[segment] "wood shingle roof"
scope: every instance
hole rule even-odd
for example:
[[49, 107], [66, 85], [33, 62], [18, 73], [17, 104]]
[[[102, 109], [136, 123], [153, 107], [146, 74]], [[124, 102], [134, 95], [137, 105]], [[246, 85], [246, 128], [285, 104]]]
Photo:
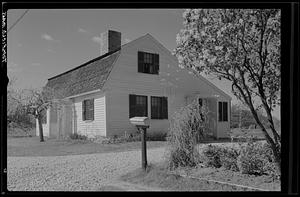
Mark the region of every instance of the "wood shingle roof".
[[46, 86], [53, 88], [57, 92], [60, 97], [67, 97], [87, 92], [99, 89], [102, 89], [113, 67], [114, 63], [120, 54], [120, 50], [118, 50], [113, 52], [105, 54], [90, 61], [82, 65], [63, 73], [56, 76], [48, 79]]

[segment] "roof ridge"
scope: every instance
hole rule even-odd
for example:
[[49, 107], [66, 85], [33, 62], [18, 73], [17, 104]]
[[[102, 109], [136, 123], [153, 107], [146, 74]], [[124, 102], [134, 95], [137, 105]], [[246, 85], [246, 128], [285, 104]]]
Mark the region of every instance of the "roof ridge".
[[122, 48], [123, 47], [136, 40], [147, 35], [153, 36], [152, 35], [148, 33], [135, 39], [130, 41], [131, 42], [126, 43], [121, 45], [120, 48], [119, 48], [115, 50], [102, 55], [91, 60], [76, 67], [59, 74], [54, 76], [50, 78], [47, 79], [50, 80], [63, 75], [77, 69], [82, 67], [88, 64], [106, 57], [115, 53], [116, 52], [121, 50]]

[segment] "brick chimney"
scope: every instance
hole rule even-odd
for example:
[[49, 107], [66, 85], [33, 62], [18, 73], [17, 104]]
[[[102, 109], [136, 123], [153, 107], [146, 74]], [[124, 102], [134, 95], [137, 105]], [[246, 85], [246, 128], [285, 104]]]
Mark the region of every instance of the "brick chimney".
[[103, 55], [109, 52], [114, 51], [120, 48], [121, 46], [121, 33], [116, 31], [110, 30], [107, 31], [102, 33], [101, 32], [101, 37], [102, 41], [101, 46], [101, 55]]

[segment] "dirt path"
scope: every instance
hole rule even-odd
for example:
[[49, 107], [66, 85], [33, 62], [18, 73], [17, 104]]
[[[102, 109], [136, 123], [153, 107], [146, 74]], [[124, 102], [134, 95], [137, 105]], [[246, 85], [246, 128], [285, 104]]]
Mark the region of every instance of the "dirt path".
[[[111, 191], [145, 191], [149, 190], [157, 192], [158, 188], [152, 188], [134, 185], [127, 183], [121, 182], [118, 180], [120, 176], [141, 167], [141, 152], [139, 151], [132, 151], [112, 153], [93, 154], [83, 155], [60, 156], [46, 157], [8, 157], [8, 173], [7, 177], [8, 185], [8, 190], [13, 191], [103, 191], [107, 190]], [[152, 163], [161, 162], [164, 158], [165, 148], [156, 148], [154, 149], [149, 149], [147, 153], [148, 159], [148, 163]]]

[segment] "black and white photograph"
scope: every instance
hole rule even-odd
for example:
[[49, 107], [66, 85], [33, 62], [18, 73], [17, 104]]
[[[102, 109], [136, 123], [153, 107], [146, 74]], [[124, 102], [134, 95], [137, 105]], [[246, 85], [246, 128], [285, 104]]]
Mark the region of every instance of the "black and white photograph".
[[282, 75], [281, 71], [282, 33], [282, 9], [271, 8], [173, 8], [45, 9], [9, 9], [2, 16], [2, 29], [5, 22], [7, 43], [5, 57], [8, 81], [7, 88], [7, 191], [35, 192], [72, 191], [91, 192], [113, 191], [118, 192], [155, 191], [240, 192], [281, 191], [282, 132], [281, 121]]

